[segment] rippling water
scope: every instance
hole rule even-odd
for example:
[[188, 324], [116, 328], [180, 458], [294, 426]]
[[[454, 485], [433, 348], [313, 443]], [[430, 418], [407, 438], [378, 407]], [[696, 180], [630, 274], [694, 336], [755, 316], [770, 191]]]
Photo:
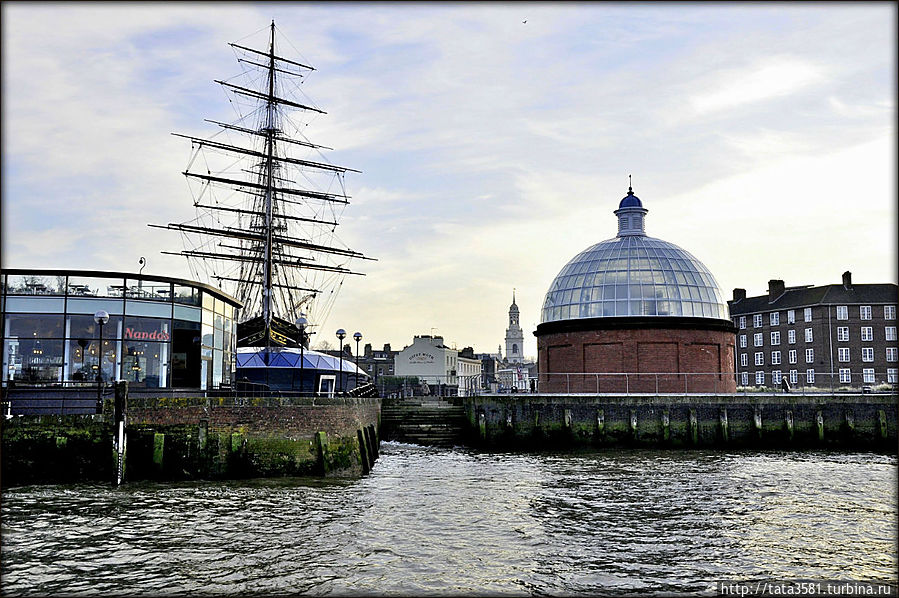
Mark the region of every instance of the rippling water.
[[611, 451], [570, 454], [486, 454], [460, 449], [436, 449], [386, 442], [372, 474], [359, 480], [291, 479], [157, 484], [32, 486], [3, 491], [0, 536], [0, 591], [3, 595], [108, 594], [164, 595], [279, 594], [550, 594], [711, 593], [716, 581], [767, 578], [844, 579], [897, 581], [897, 461], [895, 456], [835, 453]]

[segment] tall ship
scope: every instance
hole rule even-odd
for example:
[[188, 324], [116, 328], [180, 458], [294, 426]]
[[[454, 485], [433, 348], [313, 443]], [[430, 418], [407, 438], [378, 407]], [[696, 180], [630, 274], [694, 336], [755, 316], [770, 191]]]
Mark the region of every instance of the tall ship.
[[291, 363], [304, 367], [302, 352], [309, 344], [309, 338], [326, 320], [346, 276], [363, 274], [355, 270], [353, 263], [372, 259], [344, 245], [337, 233], [341, 215], [350, 202], [345, 175], [361, 171], [332, 163], [327, 157], [332, 148], [313, 141], [305, 135], [310, 124], [327, 114], [304, 93], [303, 84], [315, 69], [304, 60], [271, 21], [263, 47], [252, 47], [252, 42], [229, 43], [242, 70], [228, 80], [218, 80], [237, 116], [229, 122], [206, 119], [217, 131], [206, 137], [173, 132], [191, 143], [191, 157], [183, 173], [191, 190], [196, 215], [190, 221], [149, 226], [178, 231], [182, 237], [182, 250], [161, 252], [187, 257], [193, 277], [215, 284], [244, 303], [237, 324], [238, 370], [252, 362], [268, 366], [276, 355], [289, 358], [297, 347], [300, 353]]

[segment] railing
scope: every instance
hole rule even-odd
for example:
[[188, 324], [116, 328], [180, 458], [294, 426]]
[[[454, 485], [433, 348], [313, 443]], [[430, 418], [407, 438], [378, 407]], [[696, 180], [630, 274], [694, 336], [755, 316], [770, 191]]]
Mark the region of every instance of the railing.
[[[881, 371], [861, 374], [851, 374], [844, 372], [820, 372], [808, 377], [805, 372], [783, 372], [779, 374], [769, 372], [751, 373], [748, 377], [749, 384], [742, 384], [744, 373], [726, 374], [718, 372], [589, 372], [585, 373], [557, 372], [539, 373], [537, 377], [529, 380], [537, 382], [524, 390], [519, 388], [499, 389], [499, 393], [530, 392], [577, 394], [658, 394], [741, 393], [785, 393], [792, 392], [808, 394], [869, 393], [897, 393], [896, 372]], [[485, 382], [471, 386], [471, 394], [492, 394]]]

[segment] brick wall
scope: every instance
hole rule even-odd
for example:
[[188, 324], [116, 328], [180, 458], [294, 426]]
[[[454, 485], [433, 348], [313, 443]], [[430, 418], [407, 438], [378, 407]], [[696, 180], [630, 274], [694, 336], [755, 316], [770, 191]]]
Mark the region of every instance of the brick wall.
[[[734, 333], [722, 330], [647, 328], [643, 329], [611, 329], [555, 332], [538, 336], [538, 357], [540, 376], [540, 390], [544, 392], [734, 392]], [[638, 376], [608, 375], [614, 373], [642, 373], [647, 375]], [[691, 376], [655, 374], [669, 372], [698, 374]], [[607, 374], [602, 376], [590, 375], [597, 373]]]

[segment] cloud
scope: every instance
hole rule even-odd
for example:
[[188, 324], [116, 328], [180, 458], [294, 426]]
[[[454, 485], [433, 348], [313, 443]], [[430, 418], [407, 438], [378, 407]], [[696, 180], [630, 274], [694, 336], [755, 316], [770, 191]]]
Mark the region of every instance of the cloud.
[[[503, 337], [512, 287], [516, 288], [529, 350], [536, 347], [526, 328], [536, 323], [546, 286], [566, 262], [585, 247], [615, 235], [614, 209], [626, 190], [628, 173], [649, 209], [649, 233], [680, 244], [708, 264], [724, 287], [754, 288], [779, 272], [797, 284], [825, 284], [850, 266], [870, 281], [895, 280], [890, 212], [895, 193], [891, 143], [895, 137], [893, 8], [887, 5], [835, 6], [560, 4], [497, 5], [285, 4], [169, 5], [165, 11], [143, 4], [4, 4], [3, 265], [132, 269], [141, 254], [149, 259], [148, 271], [191, 277], [184, 260], [157, 252], [180, 249], [179, 234], [147, 228], [147, 222], [179, 222], [194, 218], [191, 190], [180, 174], [190, 157], [190, 143], [168, 133], [208, 136], [216, 129], [202, 119], [232, 120], [234, 106], [213, 82], [241, 72], [226, 42], [264, 45], [271, 17], [304, 60], [317, 68], [300, 87], [328, 115], [291, 115], [311, 140], [336, 148], [323, 154], [329, 161], [364, 171], [346, 176], [353, 203], [344, 211], [337, 235], [348, 246], [380, 260], [354, 264], [366, 277], [347, 277], [326, 326], [363, 329], [367, 340], [400, 346], [435, 326], [450, 342], [492, 351]], [[870, 219], [850, 207], [862, 191], [872, 207]]]

